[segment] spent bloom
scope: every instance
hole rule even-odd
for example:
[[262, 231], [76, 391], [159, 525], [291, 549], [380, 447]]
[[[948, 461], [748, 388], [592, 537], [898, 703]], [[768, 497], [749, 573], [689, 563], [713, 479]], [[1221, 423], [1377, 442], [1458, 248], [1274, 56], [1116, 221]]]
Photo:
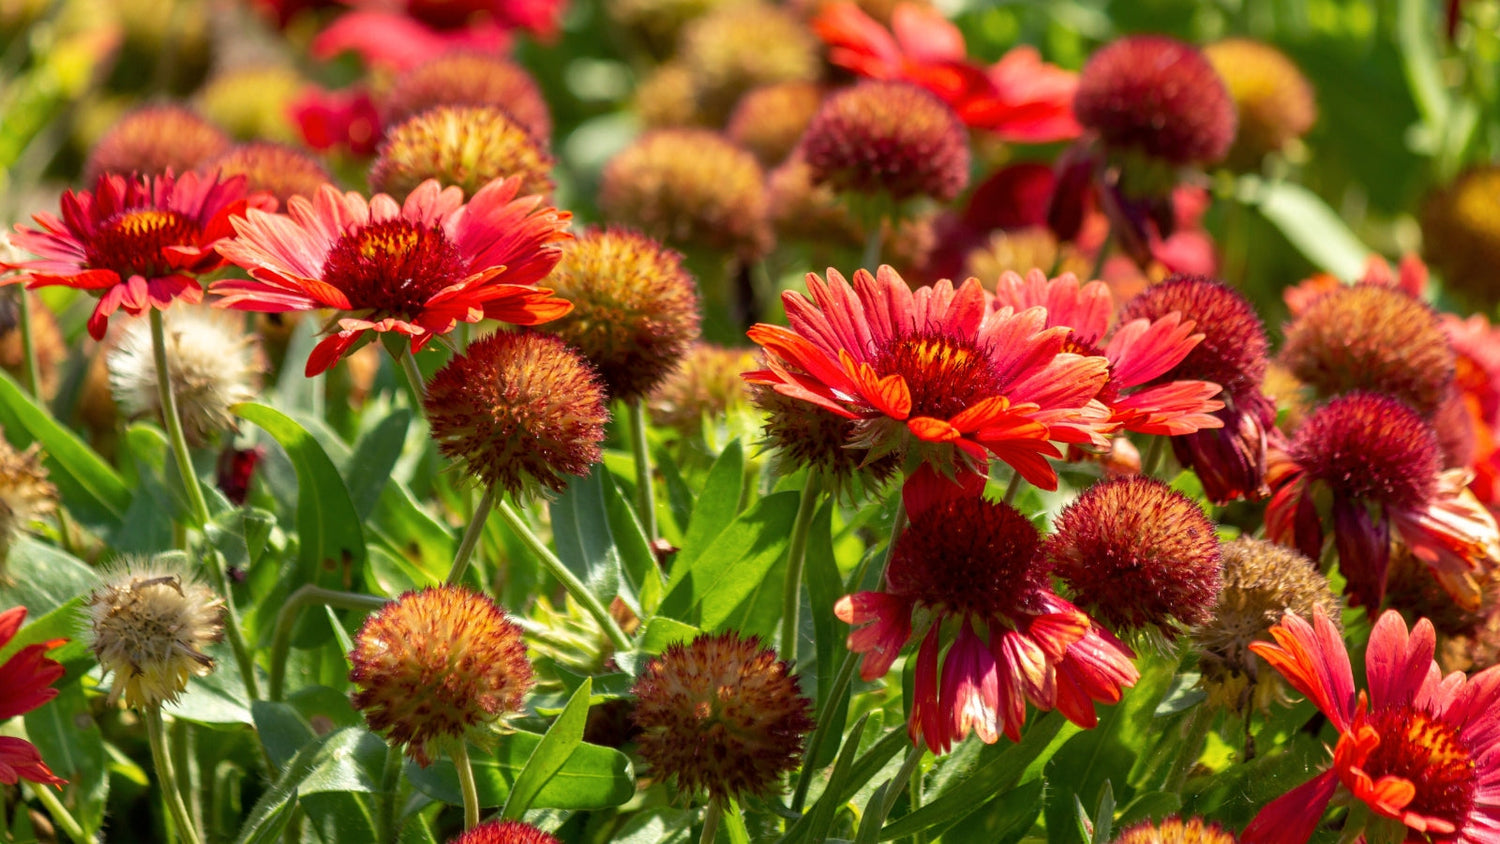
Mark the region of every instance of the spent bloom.
[[184, 173], [196, 169], [227, 150], [233, 142], [224, 131], [190, 110], [176, 105], [155, 105], [128, 113], [99, 139], [85, 164], [85, 179], [92, 182], [105, 172], [133, 178], [138, 175], [158, 175], [168, 172]]
[[325, 185], [312, 200], [293, 196], [284, 215], [252, 211], [234, 223], [237, 236], [219, 245], [225, 257], [247, 270], [253, 279], [216, 281], [211, 290], [221, 296], [215, 306], [271, 313], [329, 308], [338, 311], [336, 330], [316, 346], [305, 367], [309, 377], [325, 370], [371, 333], [393, 332], [410, 337], [411, 351], [419, 351], [434, 337], [451, 331], [458, 323], [492, 319], [528, 326], [563, 316], [571, 306], [534, 285], [551, 271], [560, 257], [570, 215], [542, 204], [541, 197], [517, 197], [519, 178], [490, 181], [465, 203], [463, 190], [430, 180], [414, 188], [402, 204], [382, 193], [370, 199]]
[[1271, 631], [1277, 642], [1249, 646], [1322, 711], [1339, 733], [1330, 768], [1264, 807], [1240, 837], [1245, 844], [1304, 844], [1311, 836], [1335, 794], [1341, 792], [1364, 804], [1374, 817], [1399, 822], [1408, 841], [1433, 839], [1474, 844], [1494, 841], [1500, 821], [1500, 763], [1492, 751], [1500, 737], [1500, 671], [1494, 667], [1468, 678], [1458, 671], [1444, 678], [1434, 660], [1436, 632], [1428, 621], [1420, 619], [1410, 631], [1398, 612], [1388, 610], [1376, 621], [1365, 653], [1369, 690], [1356, 692], [1348, 653], [1337, 628], [1321, 608], [1314, 610], [1312, 624], [1290, 612]]
[[462, 188], [466, 196], [471, 196], [493, 180], [510, 177], [520, 178], [519, 195], [550, 196], [554, 187], [551, 175], [553, 161], [543, 141], [499, 106], [479, 105], [438, 105], [403, 120], [388, 128], [368, 176], [372, 189], [403, 198], [428, 178]]
[[516, 820], [504, 820], [487, 822], [466, 831], [449, 842], [449, 844], [559, 844], [558, 839], [532, 825]]
[[704, 418], [720, 419], [744, 407], [750, 399], [750, 388], [741, 377], [742, 372], [754, 368], [757, 356], [749, 349], [727, 348], [696, 341], [685, 351], [681, 365], [667, 376], [651, 395], [648, 402], [652, 421], [656, 424], [674, 429], [684, 436], [691, 437], [701, 434]]
[[1281, 151], [1311, 128], [1317, 117], [1317, 107], [1312, 86], [1293, 61], [1270, 44], [1244, 38], [1229, 38], [1206, 46], [1202, 52], [1223, 80], [1238, 113], [1238, 126], [1234, 142], [1226, 157], [1235, 169], [1255, 170], [1265, 155]]
[[119, 308], [136, 317], [153, 308], [164, 311], [175, 298], [192, 304], [202, 300], [203, 292], [198, 276], [222, 267], [226, 261], [215, 249], [233, 233], [231, 221], [250, 211], [274, 207], [274, 200], [264, 194], [246, 195], [244, 177], [221, 178], [188, 172], [176, 177], [169, 173], [148, 177], [100, 176], [93, 191], [66, 191], [61, 199], [61, 218], [45, 212], [33, 215], [41, 230], [17, 226], [13, 244], [42, 258], [0, 265], [23, 272], [0, 280], [0, 284], [27, 280], [29, 288], [58, 285], [90, 291], [101, 298], [88, 319], [88, 330], [93, 339], [103, 339], [109, 318]]
[[806, 280], [811, 298], [789, 291], [782, 295], [791, 328], [759, 324], [748, 335], [766, 350], [766, 369], [746, 374], [747, 379], [859, 423], [854, 444], [869, 449], [872, 457], [897, 452], [946, 471], [956, 468], [983, 475], [991, 454], [1014, 467], [1027, 480], [1044, 489], [1056, 488], [1056, 475], [1046, 458], [1061, 456], [1051, 440], [1108, 444], [1095, 430], [1108, 413], [1094, 398], [1108, 377], [1106, 359], [1065, 351], [1068, 328], [1048, 328], [1042, 308], [989, 310], [979, 281], [971, 279], [956, 289], [949, 280], [915, 291], [889, 266], [881, 266], [876, 276], [857, 270], [853, 286], [832, 268], [826, 281], [811, 273]]
[[868, 681], [885, 675], [908, 642], [919, 642], [907, 729], [913, 742], [923, 741], [934, 753], [945, 752], [971, 730], [984, 742], [995, 743], [1001, 733], [1018, 742], [1028, 700], [1042, 710], [1055, 708], [1083, 728], [1097, 724], [1093, 702], [1118, 703], [1123, 688], [1134, 685], [1139, 675], [1131, 661], [1134, 653], [1078, 608], [1053, 593], [1038, 531], [1017, 509], [976, 495], [954, 494], [955, 485], [928, 472], [908, 483], [904, 493], [910, 521], [892, 549], [883, 592], [862, 592], [842, 597], [834, 607], [837, 618], [858, 628], [849, 635], [849, 650], [863, 655], [859, 673]]
[[498, 106], [545, 145], [552, 132], [552, 122], [549, 108], [537, 84], [525, 68], [501, 57], [480, 52], [459, 50], [444, 53], [399, 75], [380, 102], [387, 121], [394, 124], [437, 105]]
[[201, 168], [205, 172], [217, 171], [225, 178], [240, 175], [245, 177], [247, 191], [265, 191], [283, 204], [295, 194], [311, 198], [322, 185], [330, 182], [330, 176], [326, 168], [312, 155], [291, 147], [267, 142], [254, 142], [234, 146]]
[[1493, 306], [1500, 298], [1500, 290], [1494, 282], [1491, 270], [1500, 259], [1500, 202], [1495, 201], [1500, 188], [1500, 167], [1490, 163], [1468, 170], [1428, 198], [1422, 209], [1421, 218], [1425, 255], [1442, 274], [1447, 288], [1480, 305]]
[[[25, 645], [0, 664], [0, 723], [33, 710], [57, 696], [58, 692], [50, 686], [65, 673], [63, 665], [45, 656], [46, 652], [64, 643], [64, 638]], [[35, 746], [20, 738], [0, 736], [0, 784], [16, 785], [20, 779], [61, 788], [67, 781], [57, 777], [46, 764]], [[18, 633], [27, 615], [27, 607], [17, 606], [0, 613], [0, 650], [5, 649]]]
[[781, 775], [799, 766], [805, 738], [814, 726], [811, 702], [803, 696], [789, 664], [755, 638], [728, 631], [672, 645], [645, 667], [632, 690], [638, 701], [631, 718], [640, 730], [639, 751], [657, 778], [672, 777], [683, 792], [705, 791], [713, 798], [768, 794]]
[[[203, 308], [176, 308], [164, 315], [164, 330], [171, 382], [185, 434], [192, 445], [205, 445], [216, 433], [235, 429], [232, 405], [257, 398], [261, 366], [256, 336], [245, 332], [242, 315]], [[132, 320], [106, 354], [111, 391], [121, 412], [128, 418], [161, 418], [159, 383], [150, 327], [144, 320]]]
[[530, 331], [500, 331], [474, 342], [435, 374], [428, 386], [424, 404], [433, 435], [442, 454], [459, 462], [464, 473], [485, 486], [496, 485], [507, 494], [529, 496], [542, 491], [561, 492], [571, 476], [585, 476], [602, 458], [601, 445], [608, 416], [603, 388], [589, 363], [557, 337]]
[[535, 682], [520, 628], [487, 596], [461, 586], [445, 585], [405, 593], [368, 617], [355, 638], [350, 681], [358, 688], [351, 699], [355, 708], [363, 712], [371, 730], [382, 734], [422, 767], [429, 766], [444, 744], [470, 739], [482, 742], [493, 725], [520, 711], [525, 696]]
[[5, 564], [11, 545], [20, 534], [30, 529], [40, 520], [56, 511], [59, 491], [47, 478], [48, 472], [42, 464], [39, 444], [34, 443], [19, 452], [4, 437], [0, 435], [0, 585], [5, 583]]
[[175, 701], [193, 676], [206, 676], [214, 670], [215, 660], [204, 652], [205, 647], [222, 639], [224, 601], [170, 557], [162, 556], [148, 559], [130, 559], [103, 576], [104, 583], [91, 594], [86, 603], [90, 627], [91, 648], [105, 674], [115, 674], [108, 701], [123, 700], [128, 707], [150, 707]]
[[823, 87], [811, 82], [786, 82], [757, 88], [748, 92], [739, 100], [726, 125], [725, 132], [731, 140], [753, 153], [765, 168], [774, 167], [791, 155], [821, 105], [824, 95]]

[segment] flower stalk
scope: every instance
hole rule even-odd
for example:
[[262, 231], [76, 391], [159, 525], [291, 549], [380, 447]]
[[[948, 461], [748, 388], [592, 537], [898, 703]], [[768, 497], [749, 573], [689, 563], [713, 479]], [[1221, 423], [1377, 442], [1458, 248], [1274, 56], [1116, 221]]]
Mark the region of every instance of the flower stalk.
[[628, 408], [632, 447], [634, 452], [637, 487], [637, 508], [648, 542], [658, 539], [658, 524], [655, 503], [654, 481], [653, 470], [647, 437], [647, 420], [643, 401], [639, 396], [628, 402]]
[[479, 825], [480, 809], [477, 787], [466, 742], [458, 741], [452, 752], [453, 760], [458, 776], [463, 801], [466, 831], [472, 829]]
[[501, 517], [516, 535], [537, 558], [542, 565], [564, 588], [597, 622], [614, 647], [621, 651], [628, 650], [631, 646], [630, 640], [610, 614], [606, 606], [565, 565], [532, 530], [518, 511], [508, 502], [502, 500], [495, 506]]
[[345, 609], [375, 611], [389, 603], [387, 599], [368, 595], [330, 590], [308, 583], [292, 593], [276, 616], [269, 673], [269, 701], [278, 702], [283, 699], [285, 671], [294, 626], [303, 609], [309, 606], [324, 605]]
[[456, 585], [461, 581], [468, 568], [474, 552], [482, 535], [489, 514], [492, 509], [497, 495], [497, 485], [491, 483], [485, 490], [466, 529], [445, 582], [451, 585]]
[[189, 844], [201, 844], [201, 839], [185, 805], [167, 749], [161, 713], [161, 705], [156, 703], [143, 708], [142, 717], [147, 730], [148, 740], [164, 801], [176, 830], [177, 836]]
[[797, 638], [800, 622], [800, 602], [803, 574], [806, 558], [806, 547], [812, 521], [818, 509], [822, 485], [820, 476], [815, 470], [810, 472], [801, 494], [790, 540], [780, 639], [780, 649], [786, 658], [795, 660], [797, 653]]

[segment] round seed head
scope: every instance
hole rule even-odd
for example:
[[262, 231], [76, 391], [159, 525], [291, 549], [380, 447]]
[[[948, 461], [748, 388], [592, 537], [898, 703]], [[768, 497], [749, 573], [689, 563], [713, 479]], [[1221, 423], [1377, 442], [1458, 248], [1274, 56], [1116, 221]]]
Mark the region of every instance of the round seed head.
[[1268, 44], [1244, 38], [1230, 38], [1205, 47], [1203, 53], [1224, 81], [1238, 114], [1238, 129], [1227, 159], [1232, 168], [1256, 171], [1265, 155], [1281, 151], [1311, 128], [1317, 117], [1317, 108], [1312, 87], [1296, 65], [1284, 54]]
[[553, 130], [550, 110], [536, 82], [523, 67], [500, 57], [474, 51], [456, 51], [444, 53], [399, 75], [382, 101], [384, 113], [389, 123], [399, 123], [431, 107], [442, 105], [499, 107], [528, 132], [545, 148]]
[[301, 196], [311, 199], [322, 185], [332, 181], [327, 169], [315, 158], [294, 148], [266, 142], [254, 142], [235, 146], [203, 166], [205, 172], [219, 171], [224, 179], [238, 174], [246, 176], [246, 191], [265, 191], [274, 196], [283, 207], [291, 196]]
[[821, 87], [811, 82], [787, 82], [757, 88], [746, 93], [740, 100], [730, 117], [725, 132], [731, 140], [752, 152], [764, 167], [773, 167], [786, 159], [796, 147], [818, 110], [823, 96]]
[[244, 140], [258, 140], [279, 143], [296, 143], [301, 135], [289, 115], [290, 107], [307, 83], [293, 67], [280, 65], [266, 65], [240, 68], [215, 75], [196, 97], [197, 106], [212, 123], [223, 128], [233, 137]]
[[766, 385], [751, 385], [752, 404], [765, 415], [763, 444], [772, 450], [781, 467], [777, 474], [787, 474], [804, 468], [818, 471], [826, 484], [837, 493], [849, 490], [855, 485], [880, 488], [901, 469], [901, 457], [894, 452], [871, 458], [870, 448], [852, 445], [858, 434], [857, 422], [839, 416], [805, 401], [785, 396]]
[[451, 841], [450, 844], [560, 844], [557, 838], [529, 824], [514, 820], [504, 820], [485, 823], [470, 829]]
[[160, 105], [142, 108], [125, 115], [99, 139], [84, 166], [85, 181], [92, 184], [101, 173], [156, 175], [170, 170], [178, 174], [194, 169], [226, 151], [231, 145], [231, 140], [223, 131], [188, 109], [174, 105]]
[[1476, 305], [1490, 310], [1500, 299], [1500, 283], [1495, 279], [1494, 268], [1500, 265], [1500, 165], [1478, 166], [1462, 174], [1448, 187], [1433, 194], [1424, 205], [1421, 216], [1425, 258], [1442, 272], [1446, 286]]
[[1236, 844], [1236, 837], [1213, 822], [1197, 817], [1185, 819], [1173, 817], [1162, 820], [1159, 824], [1149, 821], [1143, 821], [1121, 830], [1114, 840], [1114, 844]]
[[389, 129], [368, 175], [372, 189], [401, 199], [426, 179], [436, 179], [444, 185], [459, 185], [469, 198], [494, 179], [521, 176], [523, 180], [519, 195], [550, 195], [554, 187], [551, 176], [553, 158], [529, 130], [497, 106], [438, 105], [404, 120]]
[[1431, 499], [1441, 467], [1441, 449], [1431, 425], [1409, 406], [1392, 397], [1376, 393], [1356, 392], [1336, 398], [1314, 411], [1296, 432], [1289, 453], [1311, 478], [1327, 483], [1336, 497], [1381, 504], [1402, 509], [1418, 507]]
[[1142, 318], [1154, 321], [1176, 311], [1184, 322], [1195, 322], [1194, 332], [1204, 334], [1204, 339], [1175, 367], [1157, 380], [1205, 380], [1220, 384], [1226, 392], [1237, 399], [1257, 389], [1265, 376], [1269, 346], [1264, 327], [1253, 306], [1242, 294], [1220, 281], [1203, 276], [1177, 274], [1141, 292], [1126, 303], [1119, 321], [1123, 323]]
[[691, 438], [701, 434], [704, 417], [715, 419], [723, 418], [748, 403], [749, 389], [740, 374], [755, 369], [757, 361], [753, 351], [745, 349], [730, 349], [696, 341], [690, 345], [678, 367], [666, 377], [650, 396], [649, 407], [653, 424], [674, 429], [683, 436]]
[[720, 125], [743, 95], [754, 88], [784, 82], [812, 82], [817, 80], [821, 71], [819, 40], [798, 17], [784, 8], [752, 0], [721, 5], [687, 25], [682, 31], [679, 55], [696, 82], [700, 107], [713, 125]]

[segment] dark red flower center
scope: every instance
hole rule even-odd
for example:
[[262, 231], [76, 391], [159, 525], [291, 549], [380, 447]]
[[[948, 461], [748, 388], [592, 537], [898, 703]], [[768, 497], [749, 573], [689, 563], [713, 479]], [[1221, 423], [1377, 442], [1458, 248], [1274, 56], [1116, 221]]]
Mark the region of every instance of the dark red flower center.
[[421, 312], [433, 295], [466, 277], [467, 266], [459, 250], [439, 227], [424, 227], [404, 219], [393, 219], [372, 224], [346, 234], [334, 245], [327, 258], [323, 270], [324, 280], [344, 293], [355, 311], [369, 309], [377, 312], [413, 316]]
[[1292, 443], [1292, 455], [1310, 476], [1328, 484], [1339, 497], [1406, 508], [1420, 506], [1432, 496], [1441, 465], [1440, 448], [1431, 426], [1409, 406], [1389, 396], [1358, 392], [1337, 398], [1313, 413], [1298, 430]]
[[1002, 394], [1000, 379], [988, 354], [972, 342], [935, 333], [919, 332], [894, 338], [876, 351], [872, 365], [880, 376], [899, 374], [905, 379], [912, 397], [911, 415], [948, 419], [982, 399]]
[[124, 279], [136, 275], [153, 278], [169, 275], [174, 271], [164, 256], [163, 249], [173, 246], [196, 246], [202, 232], [195, 221], [172, 210], [145, 208], [124, 211], [113, 217], [97, 230], [86, 246], [86, 256], [89, 265], [114, 271]]
[[1029, 610], [1035, 597], [1047, 587], [1048, 569], [1039, 551], [1040, 537], [1034, 525], [1013, 507], [976, 497], [961, 497], [933, 506], [915, 516], [896, 542], [888, 574], [890, 593], [960, 612], [972, 612], [986, 617], [1015, 616]]
[[1408, 706], [1372, 712], [1368, 717], [1382, 739], [1365, 762], [1364, 769], [1374, 780], [1390, 774], [1413, 782], [1417, 793], [1405, 809], [1426, 817], [1446, 821], [1461, 829], [1473, 806], [1476, 787], [1476, 766], [1470, 750], [1460, 737], [1455, 726], [1417, 709]]

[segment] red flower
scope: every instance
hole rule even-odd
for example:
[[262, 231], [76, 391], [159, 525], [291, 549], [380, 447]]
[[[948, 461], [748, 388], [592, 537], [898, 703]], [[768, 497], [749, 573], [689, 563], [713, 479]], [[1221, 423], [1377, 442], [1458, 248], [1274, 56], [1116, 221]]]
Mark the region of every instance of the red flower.
[[327, 90], [314, 86], [304, 90], [288, 107], [291, 118], [298, 126], [304, 142], [314, 150], [325, 151], [338, 147], [360, 156], [374, 155], [382, 136], [382, 128], [376, 106], [368, 91], [360, 87], [337, 90]]
[[1041, 270], [1033, 269], [1024, 280], [1014, 272], [1003, 273], [998, 281], [993, 306], [1020, 309], [1039, 306], [1045, 309], [1048, 327], [1069, 327], [1073, 344], [1089, 352], [1103, 355], [1109, 362], [1110, 378], [1099, 397], [1110, 409], [1112, 426], [1140, 433], [1173, 436], [1224, 425], [1213, 413], [1225, 405], [1214, 398], [1221, 392], [1220, 384], [1204, 380], [1175, 380], [1143, 387], [1176, 367], [1205, 337], [1202, 333], [1193, 333], [1194, 323], [1175, 311], [1154, 320], [1140, 318], [1115, 324], [1115, 307], [1109, 286], [1098, 280], [1082, 286], [1071, 272], [1049, 281]]
[[521, 29], [549, 39], [556, 35], [565, 6], [564, 0], [346, 0], [356, 8], [343, 15], [318, 34], [311, 45], [314, 56], [327, 59], [347, 50], [356, 52], [371, 65], [403, 71], [456, 49], [493, 54], [505, 52], [512, 42], [511, 31]]
[[[849, 649], [864, 655], [860, 671], [866, 681], [884, 676], [907, 643], [920, 639], [908, 729], [913, 742], [924, 741], [934, 753], [944, 752], [971, 730], [988, 744], [1003, 734], [1018, 742], [1028, 700], [1042, 710], [1055, 708], [1084, 728], [1097, 724], [1093, 701], [1118, 702], [1122, 690], [1139, 680], [1131, 651], [1072, 604], [1053, 593], [1037, 530], [1014, 507], [958, 492], [956, 486], [923, 471], [904, 490], [911, 521], [894, 546], [884, 592], [863, 592], [842, 597], [834, 608], [838, 619], [862, 627], [849, 635]], [[952, 644], [940, 659], [945, 639]]]
[[892, 268], [882, 265], [875, 277], [863, 270], [856, 271], [853, 286], [831, 268], [826, 282], [810, 273], [807, 280], [812, 299], [790, 291], [782, 296], [791, 328], [760, 324], [749, 330], [750, 338], [765, 348], [768, 368], [745, 376], [750, 382], [770, 385], [783, 395], [807, 401], [845, 418], [857, 420], [855, 445], [870, 448], [872, 457], [907, 452], [946, 471], [953, 468], [983, 475], [990, 453], [1009, 464], [1032, 484], [1054, 490], [1058, 478], [1045, 458], [1061, 456], [1051, 441], [1108, 443], [1097, 431], [1107, 419], [1107, 410], [1093, 398], [1108, 378], [1106, 359], [1065, 352], [1068, 329], [1047, 327], [1043, 309], [990, 311], [978, 281], [972, 278], [956, 289], [946, 280], [914, 292]]
[[234, 223], [238, 235], [220, 245], [224, 255], [249, 271], [254, 280], [222, 280], [210, 288], [223, 296], [215, 305], [265, 313], [331, 308], [339, 311], [338, 330], [316, 346], [306, 366], [309, 377], [325, 370], [369, 332], [393, 331], [410, 336], [413, 352], [463, 322], [493, 319], [520, 325], [539, 324], [566, 314], [572, 305], [533, 285], [557, 265], [570, 214], [541, 205], [541, 197], [515, 198], [520, 178], [489, 182], [465, 204], [459, 187], [440, 188], [435, 180], [423, 182], [400, 204], [383, 193], [369, 199], [325, 185], [312, 201], [297, 196], [288, 201], [288, 215], [252, 211]]
[[232, 234], [231, 220], [252, 208], [274, 209], [275, 201], [265, 194], [246, 196], [244, 176], [222, 179], [190, 172], [176, 178], [169, 172], [158, 176], [130, 178], [111, 174], [100, 175], [93, 191], [66, 191], [61, 200], [61, 218], [45, 213], [33, 215], [41, 230], [17, 226], [14, 245], [40, 256], [42, 260], [0, 264], [23, 272], [0, 283], [27, 281], [30, 288], [61, 285], [95, 292], [101, 297], [87, 323], [91, 337], [103, 339], [110, 314], [121, 308], [135, 317], [152, 308], [165, 309], [177, 297], [191, 304], [202, 301], [203, 291], [197, 276], [221, 268], [226, 261], [214, 249], [219, 240]]
[[1330, 769], [1265, 806], [1240, 838], [1246, 844], [1300, 844], [1307, 841], [1340, 786], [1377, 816], [1401, 822], [1407, 829], [1407, 840], [1438, 840], [1460, 844], [1489, 844], [1500, 841], [1500, 759], [1492, 751], [1500, 737], [1500, 668], [1492, 668], [1468, 678], [1458, 671], [1443, 678], [1434, 660], [1435, 634], [1432, 624], [1423, 618], [1410, 631], [1397, 611], [1386, 611], [1374, 625], [1366, 654], [1369, 692], [1355, 692], [1349, 656], [1336, 627], [1319, 606], [1311, 625], [1290, 612], [1271, 631], [1277, 643], [1256, 642], [1248, 646], [1319, 707], [1340, 733]]
[[[45, 652], [64, 643], [66, 639], [56, 639], [23, 647], [0, 666], [0, 722], [31, 711], [57, 696], [58, 692], [49, 686], [64, 674], [64, 669], [59, 663], [46, 657]], [[34, 782], [60, 787], [68, 781], [56, 777], [42, 760], [36, 748], [28, 742], [18, 738], [0, 737], [0, 784], [15, 785], [21, 777]], [[0, 650], [4, 649], [19, 631], [27, 613], [26, 607], [16, 607], [0, 613]]]
[[829, 4], [813, 22], [814, 29], [830, 47], [830, 61], [869, 78], [905, 80], [924, 87], [948, 103], [970, 127], [989, 129], [1009, 141], [1039, 143], [1076, 138], [1082, 130], [1071, 112], [1077, 84], [1077, 75], [1045, 63], [1032, 47], [1017, 47], [988, 69], [967, 59], [963, 34], [936, 11], [909, 3], [898, 3], [893, 12], [890, 32], [850, 1]]

